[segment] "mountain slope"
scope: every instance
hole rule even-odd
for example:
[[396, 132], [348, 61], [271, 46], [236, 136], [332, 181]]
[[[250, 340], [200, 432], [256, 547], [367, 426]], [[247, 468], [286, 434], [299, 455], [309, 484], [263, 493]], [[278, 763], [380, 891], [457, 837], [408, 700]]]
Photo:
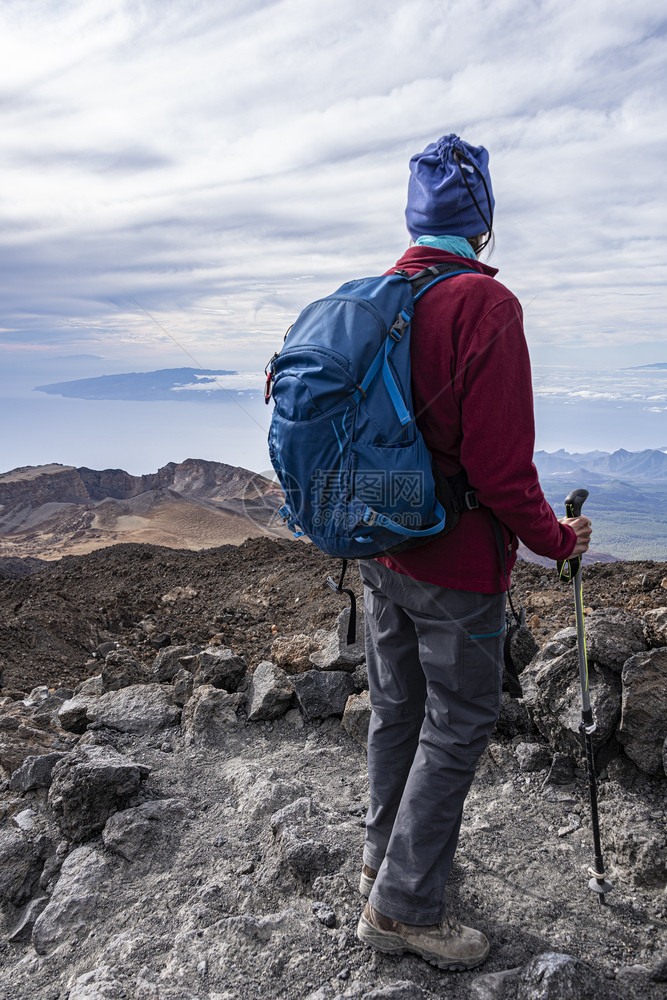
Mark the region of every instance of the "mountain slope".
[[[219, 463], [189, 459], [180, 464], [170, 463], [153, 474], [135, 477], [121, 470], [95, 470], [55, 465], [18, 469], [0, 476], [0, 557], [33, 557], [51, 560], [124, 542], [140, 542], [195, 550], [226, 544], [238, 544], [247, 538], [265, 534], [282, 499], [273, 482], [251, 472]], [[271, 533], [285, 534], [278, 525]]]

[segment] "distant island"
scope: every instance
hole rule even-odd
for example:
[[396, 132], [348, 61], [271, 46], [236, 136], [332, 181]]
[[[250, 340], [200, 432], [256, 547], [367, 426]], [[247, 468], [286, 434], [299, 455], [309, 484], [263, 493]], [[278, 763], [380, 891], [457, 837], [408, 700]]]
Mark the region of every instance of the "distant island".
[[262, 373], [190, 368], [176, 368], [145, 372], [136, 372], [79, 379], [36, 386], [36, 391], [73, 398], [93, 400], [149, 401], [225, 402], [232, 398], [260, 398], [263, 392], [263, 377]]
[[632, 366], [622, 370], [632, 370], [636, 371], [643, 370], [667, 370], [667, 362], [657, 362], [646, 365], [638, 366]]

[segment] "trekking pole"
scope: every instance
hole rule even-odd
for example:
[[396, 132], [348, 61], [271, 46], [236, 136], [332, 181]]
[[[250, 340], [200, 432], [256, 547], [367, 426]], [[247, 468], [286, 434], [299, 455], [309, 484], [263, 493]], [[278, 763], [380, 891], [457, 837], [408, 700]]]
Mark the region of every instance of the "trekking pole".
[[[586, 756], [591, 808], [595, 861], [595, 868], [588, 868], [588, 874], [592, 876], [589, 882], [589, 888], [597, 893], [599, 904], [605, 904], [605, 894], [611, 890], [612, 884], [606, 880], [600, 840], [597, 798], [597, 788], [592, 739], [592, 735], [596, 728], [590, 703], [588, 667], [586, 651], [581, 574], [581, 556], [558, 563], [560, 579], [565, 582], [572, 582], [574, 587], [578, 657], [581, 689], [582, 719], [579, 727], [584, 741]], [[589, 495], [586, 489], [577, 489], [568, 494], [565, 500], [566, 516], [572, 518], [580, 516], [583, 504]]]

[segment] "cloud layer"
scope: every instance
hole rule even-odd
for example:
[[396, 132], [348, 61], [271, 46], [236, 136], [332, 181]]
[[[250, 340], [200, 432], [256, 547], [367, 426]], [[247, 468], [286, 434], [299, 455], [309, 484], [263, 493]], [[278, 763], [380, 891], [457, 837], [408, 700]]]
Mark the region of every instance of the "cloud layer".
[[566, 345], [609, 351], [654, 352], [664, 335], [665, 200], [662, 191], [665, 156], [665, 16], [662, 2], [479, 0], [313, 3], [309, 0], [129, 2], [114, 0], [6, 0], [0, 9], [0, 114], [5, 152], [0, 200], [1, 345], [50, 352], [87, 352], [131, 360], [135, 350], [155, 357], [155, 366], [184, 362], [179, 350], [203, 364], [253, 368], [279, 344], [283, 331], [307, 301], [353, 276], [385, 270], [407, 245], [403, 216], [408, 157], [438, 136], [452, 130], [489, 149], [497, 205], [495, 266], [524, 303], [529, 340], [546, 361]]

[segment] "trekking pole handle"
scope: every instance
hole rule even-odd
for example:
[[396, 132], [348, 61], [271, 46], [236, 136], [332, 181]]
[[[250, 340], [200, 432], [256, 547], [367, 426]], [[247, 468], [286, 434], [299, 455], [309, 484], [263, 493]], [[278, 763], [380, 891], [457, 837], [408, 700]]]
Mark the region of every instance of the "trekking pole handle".
[[567, 517], [572, 518], [580, 516], [584, 503], [590, 494], [586, 489], [580, 488], [570, 492], [564, 500]]

